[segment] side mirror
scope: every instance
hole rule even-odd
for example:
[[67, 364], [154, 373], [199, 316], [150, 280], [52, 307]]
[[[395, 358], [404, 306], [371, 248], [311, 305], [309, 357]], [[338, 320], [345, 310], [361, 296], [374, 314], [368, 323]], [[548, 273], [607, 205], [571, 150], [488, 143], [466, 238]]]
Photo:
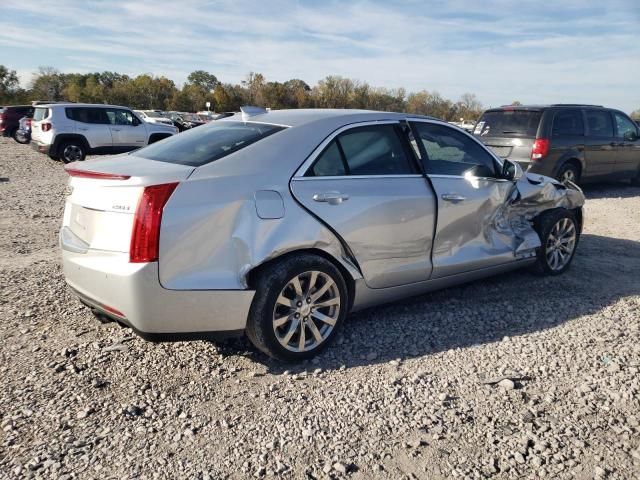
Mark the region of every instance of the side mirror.
[[141, 121], [135, 116], [133, 116], [132, 121], [133, 126], [137, 126], [141, 124]]
[[503, 163], [501, 175], [501, 178], [508, 180], [515, 181], [519, 180], [523, 176], [523, 171], [519, 164], [507, 159], [503, 159]]
[[627, 141], [633, 142], [637, 140], [639, 138], [637, 132], [630, 130], [631, 131], [627, 131], [624, 135], [624, 139]]

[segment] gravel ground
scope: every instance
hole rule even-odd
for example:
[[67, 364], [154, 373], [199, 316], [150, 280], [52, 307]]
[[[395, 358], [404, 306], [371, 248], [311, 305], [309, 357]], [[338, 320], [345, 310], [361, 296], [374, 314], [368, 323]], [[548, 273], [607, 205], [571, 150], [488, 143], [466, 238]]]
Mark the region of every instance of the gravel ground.
[[0, 478], [114, 478], [393, 478], [640, 478], [640, 189], [619, 183], [587, 188], [586, 225], [572, 269], [560, 277], [540, 278], [526, 272], [518, 272], [353, 314], [335, 344], [316, 360], [295, 366], [279, 364], [254, 351], [246, 341], [150, 344], [115, 324], [99, 324], [65, 287], [56, 246], [66, 180], [62, 165], [8, 139], [0, 139]]

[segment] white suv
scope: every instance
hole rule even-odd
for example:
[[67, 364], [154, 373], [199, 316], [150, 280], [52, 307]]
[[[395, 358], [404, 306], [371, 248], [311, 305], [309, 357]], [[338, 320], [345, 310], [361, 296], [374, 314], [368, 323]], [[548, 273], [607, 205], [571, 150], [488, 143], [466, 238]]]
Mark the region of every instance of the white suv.
[[171, 119], [166, 117], [161, 113], [157, 111], [153, 110], [135, 110], [134, 112], [144, 121], [148, 123], [170, 125], [174, 125]]
[[32, 125], [32, 145], [34, 149], [47, 154], [52, 158], [61, 160], [66, 163], [84, 159], [87, 154], [103, 154], [118, 153], [133, 150], [178, 133], [178, 129], [172, 126], [146, 123], [139, 119], [130, 109], [125, 107], [95, 104], [67, 104], [38, 105], [35, 109]]

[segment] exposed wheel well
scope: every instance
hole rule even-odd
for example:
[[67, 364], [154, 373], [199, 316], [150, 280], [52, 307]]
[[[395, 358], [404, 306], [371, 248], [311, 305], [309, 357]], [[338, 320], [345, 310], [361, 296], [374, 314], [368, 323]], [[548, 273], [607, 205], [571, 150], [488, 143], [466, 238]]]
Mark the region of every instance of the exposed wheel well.
[[302, 254], [314, 254], [324, 258], [336, 266], [342, 275], [346, 283], [349, 297], [349, 311], [353, 304], [355, 293], [355, 282], [353, 278], [344, 266], [331, 255], [322, 250], [313, 248], [292, 251], [271, 259], [255, 267], [247, 273], [246, 277], [248, 285], [250, 289], [257, 289], [257, 278], [262, 271], [269, 266], [272, 265], [292, 256]]
[[169, 137], [173, 135], [165, 133], [164, 133], [153, 133], [155, 134], [151, 134], [149, 140], [148, 144], [151, 144], [161, 140]]

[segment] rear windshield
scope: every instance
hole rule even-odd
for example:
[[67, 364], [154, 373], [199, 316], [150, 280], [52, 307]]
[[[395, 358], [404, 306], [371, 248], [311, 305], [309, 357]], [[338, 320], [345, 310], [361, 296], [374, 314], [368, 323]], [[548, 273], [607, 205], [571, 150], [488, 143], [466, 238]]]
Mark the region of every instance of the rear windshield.
[[197, 167], [219, 159], [286, 128], [280, 126], [254, 123], [232, 122], [217, 122], [184, 132], [157, 143], [136, 151], [132, 155], [154, 160]]
[[49, 109], [47, 108], [36, 107], [33, 117], [33, 120], [38, 121], [40, 121], [48, 117], [49, 113]]
[[494, 111], [488, 111], [484, 113], [476, 125], [473, 131], [474, 135], [494, 137], [535, 137], [537, 133], [539, 123], [542, 112], [529, 110], [498, 110]]

